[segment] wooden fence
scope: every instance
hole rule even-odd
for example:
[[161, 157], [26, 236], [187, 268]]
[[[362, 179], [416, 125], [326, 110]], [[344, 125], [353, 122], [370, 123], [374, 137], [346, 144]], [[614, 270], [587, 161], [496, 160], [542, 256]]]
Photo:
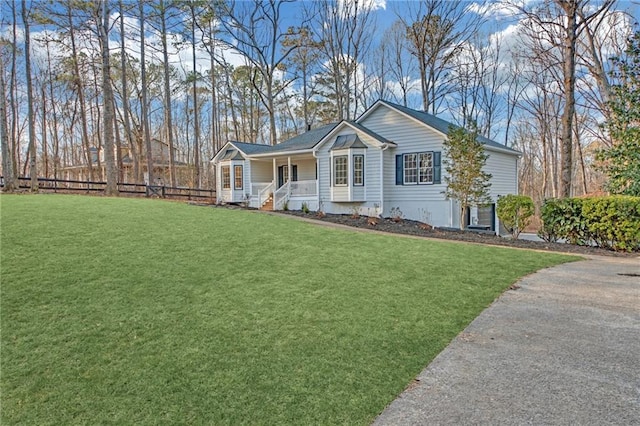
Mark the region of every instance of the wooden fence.
[[[210, 203], [215, 203], [216, 199], [216, 190], [198, 188], [178, 187], [173, 187], [158, 185], [147, 185], [143, 183], [118, 183], [118, 189], [121, 194], [136, 196], [154, 197], [172, 199], [195, 200]], [[104, 193], [106, 186], [106, 182], [38, 178], [39, 191], [59, 193], [82, 193], [86, 194], [95, 193]], [[18, 177], [18, 187], [22, 189], [28, 189], [31, 187], [30, 178], [26, 177]], [[0, 187], [4, 187], [4, 178], [0, 175]]]

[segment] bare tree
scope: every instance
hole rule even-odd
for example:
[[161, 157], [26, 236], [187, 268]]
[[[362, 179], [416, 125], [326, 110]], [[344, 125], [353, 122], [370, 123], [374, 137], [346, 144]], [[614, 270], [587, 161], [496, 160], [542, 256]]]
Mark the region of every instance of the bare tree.
[[576, 102], [576, 45], [582, 31], [594, 21], [610, 10], [616, 0], [606, 0], [597, 5], [592, 4], [590, 0], [545, 0], [541, 5], [528, 9], [517, 4], [513, 5], [521, 11], [533, 32], [537, 32], [539, 37], [545, 37], [551, 48], [559, 48], [561, 57], [562, 79], [564, 105], [562, 114], [561, 147], [560, 197], [569, 197], [571, 193], [573, 173], [574, 125], [574, 118]]
[[147, 169], [147, 185], [154, 185], [153, 161], [153, 157], [150, 134], [148, 109], [147, 72], [145, 52], [145, 0], [140, 0], [138, 5], [140, 28], [140, 63], [141, 93], [142, 97], [141, 112], [141, 126], [145, 145]]
[[102, 82], [103, 100], [104, 104], [103, 109], [103, 133], [104, 153], [106, 173], [106, 183], [105, 194], [109, 196], [118, 196], [118, 171], [115, 160], [114, 143], [114, 132], [115, 118], [111, 74], [109, 45], [110, 15], [109, 0], [102, 0], [98, 5], [97, 17], [102, 19], [97, 20], [101, 54], [102, 58]]
[[393, 23], [391, 27], [384, 32], [383, 41], [389, 45], [387, 52], [389, 56], [389, 72], [393, 81], [398, 85], [400, 92], [399, 97], [396, 93], [392, 93], [395, 99], [404, 106], [408, 106], [408, 97], [411, 91], [415, 89], [412, 79], [416, 70], [416, 62], [413, 56], [409, 54], [407, 43], [406, 30], [406, 26], [400, 19]]
[[124, 13], [124, 0], [119, 0], [119, 10], [120, 18], [119, 22], [120, 28], [120, 51], [121, 81], [122, 91], [121, 95], [122, 111], [122, 118], [125, 136], [131, 149], [133, 159], [134, 179], [135, 183], [140, 181], [140, 166], [139, 155], [137, 145], [133, 139], [130, 117], [130, 111], [128, 91], [127, 66], [127, 57], [125, 44], [126, 40]]
[[35, 118], [33, 104], [34, 102], [31, 63], [31, 55], [30, 19], [26, 4], [26, 0], [22, 0], [21, 8], [21, 12], [24, 29], [25, 45], [25, 67], [27, 91], [28, 115], [28, 129], [29, 143], [28, 147], [29, 163], [29, 171], [31, 183], [31, 191], [38, 192], [38, 179], [37, 172], [35, 130]]
[[309, 106], [311, 99], [316, 93], [315, 85], [312, 76], [317, 67], [322, 45], [321, 41], [316, 39], [310, 28], [306, 27], [302, 27], [297, 34], [287, 35], [282, 42], [283, 48], [287, 49], [293, 46], [295, 49], [287, 62], [296, 71], [296, 78], [301, 79], [301, 89], [300, 100], [302, 105], [301, 112], [302, 118], [304, 122], [304, 130], [309, 130], [313, 123], [311, 109]]
[[[9, 144], [9, 138], [7, 118], [6, 99], [7, 89], [4, 77], [4, 66], [3, 51], [0, 50], [0, 146], [1, 150], [4, 185], [3, 192], [11, 192], [16, 189], [14, 169], [13, 170], [12, 153]], [[3, 47], [0, 44], [0, 49]]]
[[164, 131], [167, 139], [169, 150], [169, 178], [171, 186], [176, 186], [175, 157], [175, 146], [173, 132], [172, 101], [171, 82], [167, 35], [168, 27], [167, 22], [170, 17], [169, 12], [174, 6], [171, 1], [159, 0], [154, 7], [157, 16], [159, 20], [159, 31], [162, 45], [163, 67], [164, 108]]
[[422, 0], [408, 5], [406, 15], [400, 17], [405, 26], [410, 53], [417, 58], [421, 84], [422, 98], [422, 106], [424, 110], [433, 114], [438, 114], [445, 97], [452, 89], [448, 76], [454, 59], [459, 52], [462, 45], [475, 36], [483, 19], [481, 15], [469, 13], [467, 9], [468, 3], [460, 0]]
[[357, 2], [335, 2], [328, 0], [321, 0], [313, 3], [313, 7], [306, 13], [314, 17], [315, 27], [322, 44], [322, 48], [324, 59], [323, 71], [318, 80], [325, 89], [325, 96], [331, 104], [332, 121], [339, 119], [352, 120], [361, 110], [359, 103], [362, 86], [360, 76], [363, 72], [362, 60], [369, 53], [372, 37], [372, 30], [375, 26], [374, 19], [371, 9]]
[[223, 4], [222, 24], [225, 30], [238, 44], [228, 46], [241, 52], [252, 65], [252, 68], [260, 78], [253, 78], [254, 85], [269, 116], [270, 143], [274, 146], [277, 142], [275, 99], [281, 94], [290, 83], [278, 82], [278, 73], [282, 71], [286, 60], [298, 46], [294, 44], [281, 50], [282, 43], [286, 37], [296, 33], [293, 28], [283, 29], [281, 8], [292, 0], [253, 0], [249, 2], [231, 2]]

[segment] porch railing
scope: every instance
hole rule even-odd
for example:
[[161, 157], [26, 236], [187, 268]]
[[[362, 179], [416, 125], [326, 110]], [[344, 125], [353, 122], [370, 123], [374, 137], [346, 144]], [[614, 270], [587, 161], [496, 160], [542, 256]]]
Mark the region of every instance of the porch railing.
[[254, 196], [258, 196], [262, 190], [263, 190], [273, 184], [273, 180], [272, 182], [262, 182], [252, 183], [251, 188], [251, 195]]
[[[262, 207], [262, 206], [268, 199], [271, 193], [273, 193], [275, 188], [275, 181], [271, 181], [273, 182], [267, 183], [258, 193], [258, 207]], [[266, 184], [253, 184], [255, 185], [264, 185]], [[253, 190], [253, 185], [252, 186], [252, 192]]]
[[313, 196], [317, 195], [317, 191], [316, 180], [308, 180], [304, 181], [291, 181], [291, 188], [290, 192], [291, 196]]
[[292, 182], [288, 181], [274, 192], [273, 207], [274, 210], [282, 210], [287, 201], [288, 201], [291, 194], [291, 183]]

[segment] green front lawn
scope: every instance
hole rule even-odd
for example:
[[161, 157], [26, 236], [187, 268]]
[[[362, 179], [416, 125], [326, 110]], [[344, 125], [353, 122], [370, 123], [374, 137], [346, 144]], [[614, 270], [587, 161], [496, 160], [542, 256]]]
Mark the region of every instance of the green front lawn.
[[1, 211], [1, 424], [142, 423], [367, 424], [472, 320], [517, 278], [544, 267], [575, 259], [562, 255], [378, 235], [323, 228], [291, 219], [243, 211], [198, 207], [162, 201], [54, 195], [1, 195]]

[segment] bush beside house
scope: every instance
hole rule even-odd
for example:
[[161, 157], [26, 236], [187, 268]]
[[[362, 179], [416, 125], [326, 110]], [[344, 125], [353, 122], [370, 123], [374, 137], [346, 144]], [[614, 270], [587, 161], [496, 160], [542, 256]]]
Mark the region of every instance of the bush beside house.
[[498, 199], [497, 206], [497, 216], [503, 225], [511, 234], [514, 239], [518, 239], [520, 233], [528, 226], [535, 211], [534, 204], [530, 196], [509, 194]]
[[583, 245], [594, 244], [599, 247], [613, 249], [619, 251], [640, 251], [640, 197], [624, 196], [609, 196], [605, 197], [555, 199], [546, 200], [541, 209], [541, 216], [543, 225], [538, 235], [546, 241], [553, 242], [563, 238], [572, 244]]

